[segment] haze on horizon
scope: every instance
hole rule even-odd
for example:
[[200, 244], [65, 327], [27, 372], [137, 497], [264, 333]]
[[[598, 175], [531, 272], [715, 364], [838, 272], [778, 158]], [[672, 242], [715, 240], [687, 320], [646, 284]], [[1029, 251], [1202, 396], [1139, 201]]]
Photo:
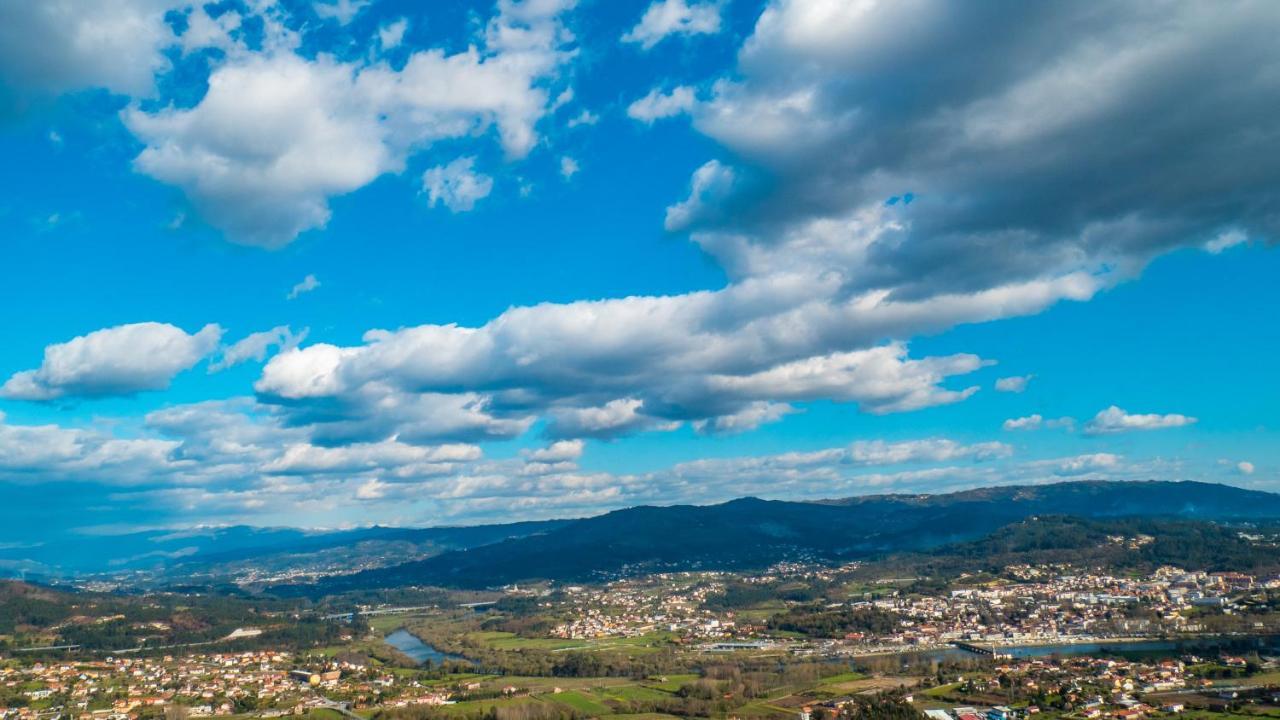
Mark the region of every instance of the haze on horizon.
[[0, 282], [6, 306], [0, 350], [0, 499], [10, 511], [0, 546], [120, 532], [240, 524], [261, 526], [446, 525], [588, 515], [637, 504], [710, 503], [746, 495], [797, 500], [1072, 480], [1193, 480], [1280, 491], [1277, 378], [1280, 202], [1280, 5], [1269, 1], [1072, 3], [796, 0], [313, 0], [47, 0], [0, 0]]

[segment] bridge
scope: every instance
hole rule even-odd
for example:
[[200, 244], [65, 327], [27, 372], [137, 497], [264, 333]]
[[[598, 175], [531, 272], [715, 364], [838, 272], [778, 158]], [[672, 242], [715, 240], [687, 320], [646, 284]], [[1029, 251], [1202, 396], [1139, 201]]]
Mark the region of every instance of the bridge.
[[1011, 653], [1004, 652], [1000, 652], [994, 644], [990, 645], [983, 645], [962, 641], [952, 641], [951, 644], [955, 647], [962, 650], [976, 654], [988, 656], [997, 659], [1004, 659], [1012, 657]]
[[357, 615], [369, 617], [373, 616], [403, 614], [418, 612], [436, 609], [436, 606], [414, 606], [410, 607], [403, 607], [381, 608], [370, 610], [358, 610], [342, 613], [335, 613], [322, 616], [323, 619], [327, 620], [352, 619]]

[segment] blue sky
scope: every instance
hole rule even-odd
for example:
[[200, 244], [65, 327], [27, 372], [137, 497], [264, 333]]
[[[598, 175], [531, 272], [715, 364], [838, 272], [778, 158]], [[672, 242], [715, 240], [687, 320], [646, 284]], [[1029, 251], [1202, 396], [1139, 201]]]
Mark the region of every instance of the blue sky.
[[197, 525], [453, 524], [586, 514], [638, 503], [712, 502], [742, 495], [812, 498], [1080, 479], [1196, 479], [1278, 490], [1276, 280], [1279, 64], [1275, 6], [1045, 7], [995, 3], [967, 13], [945, 3], [848, 3], [819, 0], [535, 0], [468, 3], [126, 0], [105, 4], [58, 0], [42, 4], [0, 2], [0, 282], [6, 305], [0, 367], [0, 499], [21, 511], [0, 540]]

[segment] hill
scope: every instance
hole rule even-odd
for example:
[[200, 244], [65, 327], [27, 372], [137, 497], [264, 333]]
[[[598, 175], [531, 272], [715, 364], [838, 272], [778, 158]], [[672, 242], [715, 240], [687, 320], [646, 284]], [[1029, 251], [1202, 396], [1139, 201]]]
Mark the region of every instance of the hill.
[[879, 565], [898, 568], [894, 573], [936, 580], [955, 576], [962, 572], [998, 574], [1010, 565], [1032, 565], [1067, 564], [1109, 568], [1115, 571], [1148, 572], [1166, 564], [1197, 571], [1245, 571], [1257, 574], [1271, 574], [1280, 569], [1280, 555], [1274, 539], [1278, 526], [1270, 521], [1263, 532], [1250, 534], [1233, 527], [1202, 520], [1137, 517], [1091, 519], [1063, 516], [1035, 516], [1006, 526], [981, 539], [942, 547], [928, 552], [908, 552], [885, 558]]
[[92, 537], [62, 537], [28, 545], [20, 544], [0, 548], [0, 573], [7, 569], [10, 576], [53, 577], [141, 570], [159, 575], [186, 577], [194, 575], [230, 575], [249, 568], [260, 572], [313, 567], [353, 567], [372, 564], [379, 558], [419, 558], [446, 551], [484, 545], [555, 529], [571, 521], [554, 520], [460, 527], [413, 528], [373, 527], [339, 531], [312, 531], [290, 528], [259, 528], [239, 526], [178, 531], [156, 530], [110, 536], [108, 543]]
[[1155, 482], [1072, 482], [1048, 485], [989, 488], [936, 495], [883, 495], [817, 502], [770, 501], [747, 498], [709, 506], [636, 507], [568, 523], [544, 533], [441, 554], [434, 557], [324, 581], [313, 591], [332, 592], [348, 589], [416, 584], [464, 587], [492, 586], [534, 579], [586, 581], [627, 574], [668, 570], [757, 568], [788, 559], [839, 561], [906, 551], [924, 551], [983, 538], [1008, 525], [1039, 515], [1068, 515], [1083, 518], [1178, 518], [1220, 522], [1256, 521], [1280, 518], [1280, 495], [1209, 483]]

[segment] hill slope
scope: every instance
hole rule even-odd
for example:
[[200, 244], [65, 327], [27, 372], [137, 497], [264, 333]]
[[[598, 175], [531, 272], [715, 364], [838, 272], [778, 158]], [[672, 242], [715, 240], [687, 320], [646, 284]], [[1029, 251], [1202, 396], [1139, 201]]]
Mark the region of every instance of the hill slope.
[[1242, 521], [1280, 518], [1280, 495], [1205, 483], [1183, 482], [1075, 482], [1050, 485], [990, 488], [937, 495], [882, 495], [812, 503], [742, 499], [711, 506], [636, 507], [572, 522], [542, 534], [500, 542], [326, 581], [317, 590], [326, 592], [352, 588], [423, 584], [468, 587], [488, 586], [533, 579], [580, 581], [630, 573], [704, 568], [727, 569], [762, 567], [784, 559], [808, 558], [824, 560], [852, 559], [899, 551], [924, 550], [985, 537], [1001, 527], [1036, 515], [1068, 515], [1086, 518], [1133, 517], [1182, 518], [1215, 521]]
[[479, 546], [555, 529], [571, 521], [553, 520], [463, 527], [411, 528], [373, 527], [339, 531], [315, 532], [290, 528], [258, 528], [243, 526], [198, 529], [184, 532], [148, 531], [111, 536], [106, 543], [83, 537], [54, 538], [42, 543], [0, 547], [0, 575], [56, 576], [142, 570], [178, 576], [197, 574], [229, 574], [245, 567], [279, 569], [311, 564], [357, 565], [372, 557], [421, 557], [450, 550]]

